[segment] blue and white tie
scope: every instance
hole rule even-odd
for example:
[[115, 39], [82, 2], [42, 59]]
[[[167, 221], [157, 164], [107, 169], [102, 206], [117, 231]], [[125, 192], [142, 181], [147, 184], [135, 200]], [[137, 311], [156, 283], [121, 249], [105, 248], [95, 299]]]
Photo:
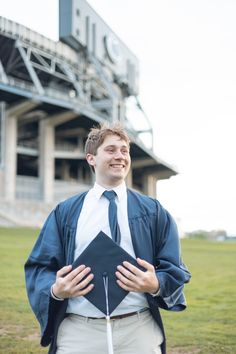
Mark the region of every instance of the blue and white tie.
[[117, 243], [118, 244], [120, 244], [121, 236], [120, 229], [118, 224], [117, 213], [117, 206], [115, 201], [116, 193], [112, 190], [110, 191], [104, 191], [103, 195], [109, 200], [109, 211], [108, 209], [109, 222], [111, 233], [113, 241]]

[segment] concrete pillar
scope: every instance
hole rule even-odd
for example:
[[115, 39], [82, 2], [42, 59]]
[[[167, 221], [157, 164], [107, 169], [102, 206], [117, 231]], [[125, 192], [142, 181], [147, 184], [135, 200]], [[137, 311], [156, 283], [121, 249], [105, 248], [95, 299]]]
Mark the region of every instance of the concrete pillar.
[[5, 196], [6, 200], [14, 201], [16, 192], [16, 185], [17, 163], [17, 153], [16, 149], [17, 143], [17, 118], [11, 115], [7, 115], [5, 123], [5, 142], [6, 140], [5, 149], [5, 177], [4, 182]]
[[132, 188], [133, 187], [132, 178], [132, 168], [130, 168], [130, 170], [126, 178], [126, 184], [128, 188]]
[[122, 124], [126, 123], [125, 122], [126, 109], [125, 105], [124, 100], [120, 100], [119, 102], [118, 109], [119, 120], [121, 123]]
[[83, 181], [82, 166], [80, 165], [78, 165], [77, 172], [77, 182]]
[[156, 198], [156, 184], [157, 180], [155, 175], [150, 174], [145, 176], [144, 177], [144, 193], [151, 197]]
[[61, 171], [61, 175], [62, 179], [66, 181], [70, 180], [70, 174], [68, 161], [64, 160], [62, 162]]
[[113, 123], [118, 121], [119, 117], [119, 102], [117, 98], [113, 98], [112, 101], [112, 112], [111, 110], [112, 121]]
[[83, 135], [79, 134], [78, 137], [78, 148], [82, 153], [84, 150], [84, 148]]
[[4, 161], [5, 165], [4, 180], [4, 195], [6, 199], [10, 201], [14, 201], [16, 196], [16, 186], [17, 164], [17, 121], [20, 117], [20, 116], [34, 108], [38, 105], [38, 102], [29, 100], [25, 100], [19, 104], [14, 105], [10, 105], [10, 106], [6, 111], [4, 107], [5, 113], [5, 157]]
[[40, 188], [43, 202], [49, 203], [53, 201], [54, 195], [54, 177], [55, 173], [54, 150], [54, 144], [55, 146], [54, 139], [55, 132], [53, 126], [49, 124], [49, 120], [45, 119], [40, 121], [39, 138], [40, 145], [39, 152], [40, 152], [39, 157], [39, 166]]
[[4, 177], [4, 173], [3, 169], [0, 168], [0, 198], [3, 197], [5, 197], [4, 192], [5, 189], [4, 186], [5, 188], [4, 184], [5, 180]]
[[4, 174], [5, 152], [5, 104], [4, 102], [0, 102], [0, 197], [4, 197], [5, 186], [4, 183], [5, 183]]

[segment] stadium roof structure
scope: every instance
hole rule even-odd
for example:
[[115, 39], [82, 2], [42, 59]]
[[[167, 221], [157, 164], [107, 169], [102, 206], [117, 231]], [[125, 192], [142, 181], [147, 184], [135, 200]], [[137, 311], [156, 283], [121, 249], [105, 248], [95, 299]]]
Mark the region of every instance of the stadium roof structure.
[[[82, 127], [89, 129], [92, 125], [106, 121], [113, 121], [115, 112], [113, 102], [118, 99], [114, 83], [116, 79], [94, 55], [83, 50], [77, 51], [61, 41], [56, 42], [24, 26], [4, 18], [0, 16], [0, 90], [1, 100], [12, 106], [19, 104], [26, 99], [34, 102], [35, 106], [32, 111], [40, 114], [45, 116], [68, 112], [72, 112]], [[149, 123], [147, 128], [136, 130], [132, 124], [124, 117], [123, 121], [132, 139], [132, 153], [135, 157], [134, 166], [148, 168], [159, 173], [159, 177], [167, 178], [178, 173], [173, 167], [156, 156], [152, 148], [147, 148], [140, 137], [144, 133], [149, 133], [151, 141], [154, 134]], [[120, 85], [124, 99], [133, 96], [124, 82]], [[140, 109], [139, 103], [135, 109]], [[144, 165], [141, 163], [145, 159]]]

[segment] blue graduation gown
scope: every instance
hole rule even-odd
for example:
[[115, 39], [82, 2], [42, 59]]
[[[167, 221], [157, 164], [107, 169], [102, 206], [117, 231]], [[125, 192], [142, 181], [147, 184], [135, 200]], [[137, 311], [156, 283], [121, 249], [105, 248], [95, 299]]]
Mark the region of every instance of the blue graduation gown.
[[[41, 326], [41, 345], [46, 346], [50, 345], [49, 354], [56, 353], [56, 340], [58, 328], [65, 316], [68, 300], [60, 301], [54, 300], [50, 295], [50, 289], [55, 280], [57, 271], [64, 266], [72, 264], [74, 259], [75, 241], [77, 223], [87, 191], [60, 203], [49, 215], [42, 229], [25, 266], [26, 285], [30, 304]], [[160, 284], [161, 294], [156, 297], [146, 294], [152, 315], [164, 333], [159, 308], [175, 311], [180, 311], [186, 309], [186, 303], [183, 291], [184, 284], [190, 280], [190, 274], [186, 267], [181, 261], [178, 231], [175, 223], [172, 217], [161, 205], [157, 200], [128, 189], [128, 217], [133, 246], [136, 256], [141, 258], [154, 265]], [[165, 340], [162, 346], [162, 353], [165, 354]]]

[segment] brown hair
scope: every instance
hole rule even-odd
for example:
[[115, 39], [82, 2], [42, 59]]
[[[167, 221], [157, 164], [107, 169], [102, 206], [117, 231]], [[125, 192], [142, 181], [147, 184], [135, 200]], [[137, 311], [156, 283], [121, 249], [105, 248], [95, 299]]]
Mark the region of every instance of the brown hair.
[[104, 123], [97, 127], [93, 127], [90, 131], [87, 138], [85, 145], [85, 154], [89, 154], [96, 155], [98, 147], [104, 142], [105, 138], [109, 135], [115, 135], [119, 136], [121, 140], [124, 140], [129, 146], [130, 142], [130, 139], [123, 126], [119, 123], [115, 123], [111, 125], [107, 124], [109, 123]]

